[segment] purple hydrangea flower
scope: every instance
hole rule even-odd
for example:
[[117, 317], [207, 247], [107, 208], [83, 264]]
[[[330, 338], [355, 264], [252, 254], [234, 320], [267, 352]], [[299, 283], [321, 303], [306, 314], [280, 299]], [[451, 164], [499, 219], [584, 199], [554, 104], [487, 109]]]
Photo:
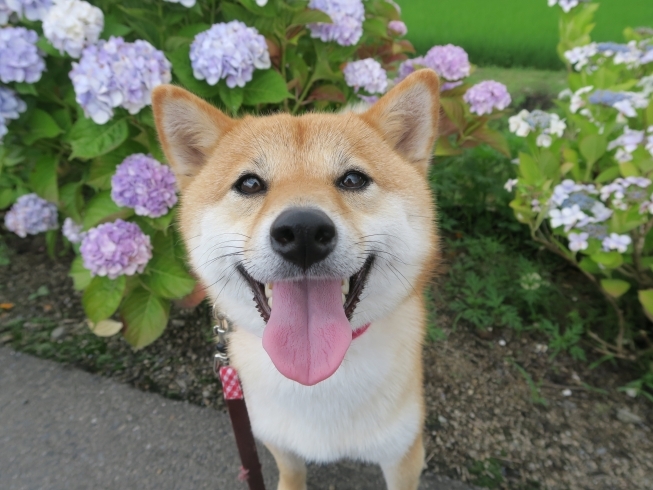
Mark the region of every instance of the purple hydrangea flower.
[[242, 22], [235, 20], [228, 23], [221, 23], [215, 24], [208, 30], [197, 35], [191, 45], [190, 52], [190, 58], [195, 78], [206, 81], [209, 85], [215, 85], [221, 79], [226, 79], [228, 88], [243, 87], [251, 80], [255, 69], [270, 69], [271, 63], [268, 49], [264, 36], [260, 35], [255, 28], [248, 27]]
[[39, 80], [45, 68], [45, 64], [42, 53], [36, 46], [38, 36], [36, 32], [22, 27], [5, 27], [0, 29], [0, 80], [5, 83], [14, 82], [22, 82], [33, 83]]
[[62, 232], [65, 238], [72, 243], [80, 243], [83, 239], [86, 234], [83, 230], [83, 226], [76, 223], [72, 218], [68, 217], [64, 221], [62, 228]]
[[22, 19], [22, 18], [26, 18], [31, 21], [41, 20], [52, 4], [52, 0], [5, 0], [6, 5]]
[[171, 82], [171, 65], [162, 52], [157, 50], [148, 42], [140, 40], [129, 43], [118, 37], [112, 37], [107, 41], [103, 41], [85, 48], [79, 61], [74, 63], [70, 75], [76, 94], [76, 100], [84, 110], [85, 115], [98, 124], [105, 124], [113, 115], [113, 109], [120, 106], [134, 114], [151, 103], [151, 92], [157, 85]]
[[136, 215], [147, 216], [154, 218], [164, 215], [177, 203], [177, 197], [175, 191], [176, 179], [170, 167], [162, 164], [149, 155], [141, 154], [134, 154], [127, 157], [117, 168], [116, 172], [112, 178], [112, 191], [111, 195], [114, 202], [120, 206], [134, 208]]
[[458, 81], [470, 75], [471, 67], [466, 51], [460, 47], [449, 44], [442, 46], [435, 46], [429, 50], [422, 60], [423, 65], [436, 71], [438, 75], [448, 81]]
[[371, 58], [361, 60], [349, 62], [344, 69], [343, 72], [347, 85], [354, 88], [357, 92], [361, 87], [367, 92], [371, 94], [385, 93], [388, 83], [386, 71], [382, 67], [380, 63]]
[[57, 215], [57, 208], [55, 204], [51, 203], [34, 193], [20, 196], [5, 216], [5, 226], [11, 231], [23, 238], [29, 234], [33, 235], [58, 228]]
[[7, 5], [7, 1], [5, 0], [0, 0], [0, 26], [2, 26], [8, 23], [11, 16], [14, 13], [12, 9]]
[[405, 23], [399, 20], [393, 20], [388, 23], [388, 28], [391, 32], [400, 37], [405, 36], [407, 33], [407, 27]]
[[0, 86], [0, 140], [7, 132], [7, 127], [6, 127], [10, 120], [18, 118], [20, 113], [24, 112], [26, 109], [26, 104], [18, 97], [14, 91], [6, 87]]
[[143, 233], [136, 224], [118, 219], [114, 222], [102, 224], [88, 231], [81, 244], [80, 251], [83, 261], [84, 267], [90, 271], [92, 276], [107, 276], [111, 279], [115, 279], [121, 275], [132, 275], [143, 272], [146, 265], [152, 256], [152, 249], [150, 237]]
[[313, 23], [308, 25], [311, 32], [311, 37], [320, 39], [325, 42], [334, 41], [343, 46], [355, 45], [360, 39], [363, 33], [363, 23], [365, 16], [364, 6], [362, 0], [310, 0], [308, 7], [312, 9], [316, 9], [324, 12], [332, 19], [332, 23]]
[[404, 79], [419, 68], [424, 67], [423, 62], [424, 62], [423, 57], [418, 57], [418, 58], [406, 60], [400, 64], [398, 70], [398, 74], [396, 80], [398, 82]]
[[511, 98], [505, 85], [495, 81], [483, 81], [471, 87], [465, 94], [463, 98], [470, 106], [470, 111], [478, 115], [490, 114], [495, 109], [502, 110], [509, 106], [511, 102]]

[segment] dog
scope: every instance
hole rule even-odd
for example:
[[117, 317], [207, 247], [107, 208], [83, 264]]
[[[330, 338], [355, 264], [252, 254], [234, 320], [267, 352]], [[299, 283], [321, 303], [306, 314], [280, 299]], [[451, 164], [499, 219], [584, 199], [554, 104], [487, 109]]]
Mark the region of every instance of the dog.
[[346, 458], [380, 464], [389, 490], [416, 490], [424, 464], [422, 433], [425, 414], [421, 361], [426, 318], [423, 292], [440, 260], [434, 203], [427, 176], [439, 122], [439, 80], [434, 71], [420, 70], [408, 76], [363, 113], [310, 113], [296, 117], [282, 113], [260, 117], [230, 118], [215, 107], [179, 87], [164, 84], [153, 91], [153, 111], [162, 148], [177, 177], [181, 198], [178, 220], [193, 270], [207, 288], [207, 295], [236, 327], [229, 340], [229, 356], [240, 376], [254, 434], [271, 451], [279, 468], [279, 490], [306, 490], [306, 461], [326, 463]]

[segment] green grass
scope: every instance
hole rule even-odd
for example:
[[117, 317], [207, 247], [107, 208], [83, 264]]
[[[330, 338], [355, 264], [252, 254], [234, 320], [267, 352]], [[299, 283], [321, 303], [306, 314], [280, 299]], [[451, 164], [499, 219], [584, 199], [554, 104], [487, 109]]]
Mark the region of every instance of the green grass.
[[[467, 49], [472, 63], [485, 66], [527, 66], [554, 69], [562, 67], [555, 50], [558, 39], [558, 16], [561, 9], [548, 7], [545, 0], [397, 0], [402, 8], [402, 16], [409, 29], [408, 37], [421, 54], [434, 45], [452, 43]], [[622, 31], [626, 27], [653, 26], [653, 6], [650, 0], [604, 0], [595, 16], [597, 25], [592, 34], [594, 41], [623, 41]]]

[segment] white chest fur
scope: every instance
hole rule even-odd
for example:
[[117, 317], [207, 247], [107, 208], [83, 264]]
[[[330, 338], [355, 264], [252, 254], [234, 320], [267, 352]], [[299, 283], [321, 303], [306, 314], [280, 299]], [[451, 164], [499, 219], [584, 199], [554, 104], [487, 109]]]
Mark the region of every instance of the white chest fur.
[[342, 364], [333, 376], [315, 386], [307, 387], [286, 378], [279, 373], [262, 347], [260, 338], [244, 331], [237, 331], [232, 334], [231, 353], [233, 364], [240, 374], [254, 433], [260, 440], [292, 452], [309, 461], [329, 462], [345, 458], [363, 460], [376, 463], [400, 458], [412, 444], [421, 428], [423, 415], [421, 373], [415, 372], [421, 364], [422, 321], [417, 301], [413, 299], [406, 302], [389, 317], [373, 323], [365, 334], [353, 341]]

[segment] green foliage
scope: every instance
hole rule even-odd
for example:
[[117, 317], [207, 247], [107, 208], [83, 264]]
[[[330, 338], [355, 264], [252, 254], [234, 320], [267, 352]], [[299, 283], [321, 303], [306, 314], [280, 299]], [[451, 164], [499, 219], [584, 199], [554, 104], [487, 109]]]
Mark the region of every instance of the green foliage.
[[540, 390], [542, 382], [541, 380], [536, 383], [528, 372], [513, 359], [509, 359], [509, 360], [513, 366], [522, 376], [526, 382], [530, 390], [531, 394], [531, 399], [534, 404], [538, 404], [543, 406], [547, 406], [548, 402], [541, 394]]

